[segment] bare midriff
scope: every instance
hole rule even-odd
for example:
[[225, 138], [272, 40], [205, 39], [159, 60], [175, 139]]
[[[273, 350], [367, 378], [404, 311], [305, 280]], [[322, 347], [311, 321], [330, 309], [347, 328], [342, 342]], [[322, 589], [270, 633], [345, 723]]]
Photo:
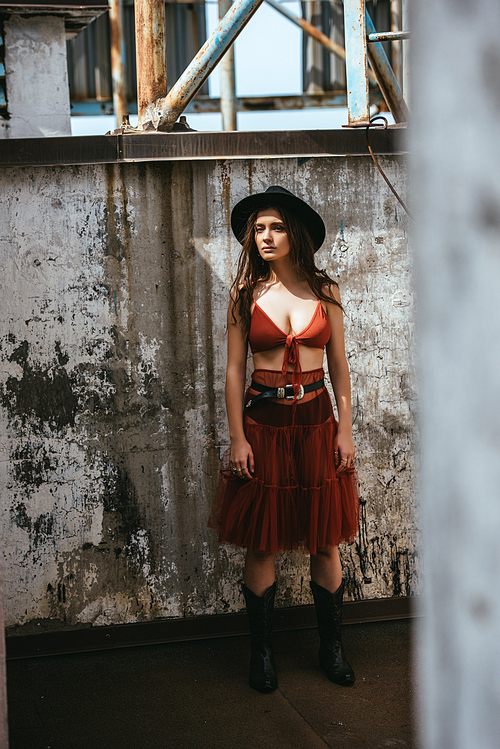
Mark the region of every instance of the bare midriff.
[[[254, 368], [258, 369], [273, 370], [271, 371], [281, 370], [283, 363], [284, 346], [280, 346], [266, 351], [256, 352], [253, 354]], [[319, 369], [323, 367], [323, 358], [324, 354], [323, 349], [313, 348], [299, 344], [298, 349], [301, 367], [303, 372], [313, 370]], [[289, 364], [287, 370], [291, 374], [293, 370], [293, 365]]]

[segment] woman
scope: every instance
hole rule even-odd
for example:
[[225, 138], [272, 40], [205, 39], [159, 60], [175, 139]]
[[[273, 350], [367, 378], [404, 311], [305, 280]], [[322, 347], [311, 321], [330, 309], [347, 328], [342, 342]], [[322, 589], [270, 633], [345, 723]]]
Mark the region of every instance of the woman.
[[[299, 549], [310, 553], [311, 583], [320, 634], [319, 663], [333, 683], [351, 685], [355, 676], [343, 652], [341, 634], [343, 583], [338, 543], [353, 540], [358, 526], [357, 483], [353, 466], [355, 453], [351, 428], [350, 383], [344, 347], [342, 308], [337, 284], [315, 266], [314, 255], [325, 239], [324, 221], [311, 207], [284, 188], [276, 186], [241, 200], [232, 211], [231, 224], [234, 234], [243, 246], [228, 308], [228, 358], [226, 384], [226, 400], [231, 446], [223, 460], [217, 494], [209, 524], [218, 531], [220, 542], [247, 547], [243, 588], [251, 629], [250, 686], [263, 693], [278, 688], [272, 646], [272, 620], [275, 592], [275, 552]], [[324, 347], [340, 420], [336, 423], [323, 378]], [[251, 348], [255, 367], [249, 389], [244, 393], [248, 342]]]

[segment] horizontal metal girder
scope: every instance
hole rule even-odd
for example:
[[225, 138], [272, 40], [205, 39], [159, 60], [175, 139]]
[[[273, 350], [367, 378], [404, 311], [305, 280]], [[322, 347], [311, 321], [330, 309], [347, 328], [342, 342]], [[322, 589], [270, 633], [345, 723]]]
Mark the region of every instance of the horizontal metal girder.
[[[6, 139], [0, 139], [0, 167], [118, 163], [146, 161], [181, 161], [254, 158], [303, 158], [355, 155], [369, 159], [365, 135], [361, 130], [307, 130], [295, 131], [246, 132], [230, 132], [136, 133], [95, 136]], [[406, 129], [375, 129], [371, 134], [371, 145], [375, 154], [401, 154], [406, 152]]]
[[[347, 107], [347, 95], [345, 89], [318, 94], [303, 94], [284, 96], [240, 97], [236, 99], [236, 108], [238, 112], [279, 111], [332, 107]], [[71, 102], [71, 116], [113, 115], [114, 111], [112, 100], [93, 100]], [[186, 107], [183, 114], [217, 113], [221, 111], [219, 98], [204, 96], [196, 96]], [[382, 100], [381, 92], [377, 89], [370, 92], [370, 104], [376, 104]], [[128, 104], [128, 114], [137, 114], [137, 105], [135, 101]]]
[[387, 41], [396, 41], [408, 39], [410, 38], [410, 31], [392, 31], [390, 32], [380, 32], [367, 34], [367, 42], [371, 43]]

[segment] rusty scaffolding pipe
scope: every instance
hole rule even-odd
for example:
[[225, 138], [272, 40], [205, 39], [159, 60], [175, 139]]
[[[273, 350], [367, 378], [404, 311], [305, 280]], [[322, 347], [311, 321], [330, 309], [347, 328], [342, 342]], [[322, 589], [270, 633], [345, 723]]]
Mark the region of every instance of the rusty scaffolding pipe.
[[[381, 35], [377, 34], [370, 16], [366, 10], [365, 0], [344, 0], [344, 15], [345, 45], [349, 52], [346, 61], [346, 68], [348, 103], [348, 127], [357, 127], [369, 125], [368, 81], [367, 76], [367, 58], [368, 58], [386, 103], [396, 122], [406, 122], [408, 118], [408, 110], [382, 44], [379, 40], [382, 36], [394, 39], [395, 35], [391, 32]], [[396, 36], [403, 39], [409, 32], [397, 32]]]
[[[392, 66], [396, 80], [397, 80], [402, 90], [402, 43], [396, 40], [392, 42]], [[392, 32], [396, 32], [401, 30], [401, 0], [390, 0], [391, 26]]]
[[[222, 59], [219, 66], [221, 91], [220, 98], [220, 108], [222, 116], [223, 131], [233, 131], [237, 130], [237, 112], [235, 86], [235, 54], [234, 47], [232, 44]], [[219, 20], [222, 20], [232, 5], [232, 0], [218, 0], [219, 14]]]
[[[403, 47], [403, 60], [402, 65], [403, 71], [402, 75], [403, 81], [402, 89], [404, 98], [408, 106], [410, 106], [410, 97], [409, 74], [409, 64], [410, 46], [408, 42]], [[408, 28], [409, 20], [409, 0], [402, 0], [402, 22], [403, 28]]]
[[[321, 44], [333, 54], [337, 56], [341, 60], [345, 61], [346, 57], [345, 49], [340, 45], [332, 41], [329, 37], [303, 18], [296, 16], [284, 6], [280, 4], [277, 0], [265, 0], [268, 4], [285, 17]], [[368, 71], [368, 75], [371, 83], [376, 84], [377, 80], [372, 71]]]
[[[393, 115], [395, 122], [407, 122], [409, 116], [408, 109], [402, 95], [400, 88], [385, 52], [381, 42], [376, 41], [367, 45], [367, 55], [378, 82], [381, 91], [392, 115]], [[365, 10], [366, 28], [366, 36], [375, 35], [376, 31], [370, 16]]]
[[232, 6], [165, 98], [155, 102], [155, 106], [151, 108], [152, 122], [157, 129], [163, 131], [170, 131], [178, 118], [239, 34], [260, 6], [264, 0], [237, 0]]
[[125, 82], [125, 45], [123, 31], [123, 7], [122, 0], [109, 0], [110, 35], [111, 37], [111, 62], [113, 97], [113, 104], [117, 127], [120, 127], [127, 112], [127, 106]]
[[137, 95], [139, 128], [152, 119], [152, 111], [156, 102], [167, 94], [166, 44], [165, 37], [165, 0], [135, 0], [135, 25], [136, 47], [137, 83]]

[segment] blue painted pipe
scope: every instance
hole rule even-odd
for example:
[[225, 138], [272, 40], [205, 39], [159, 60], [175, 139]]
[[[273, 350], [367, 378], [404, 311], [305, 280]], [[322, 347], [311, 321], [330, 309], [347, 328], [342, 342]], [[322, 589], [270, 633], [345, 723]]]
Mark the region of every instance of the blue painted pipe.
[[367, 60], [364, 13], [365, 7], [364, 0], [344, 0], [344, 24], [346, 59], [346, 79], [348, 99], [348, 116], [349, 126], [361, 126], [369, 123], [369, 101]]
[[388, 41], [396, 41], [405, 40], [410, 38], [410, 32], [406, 31], [398, 31], [392, 32], [383, 32], [373, 33], [367, 34], [367, 42], [370, 43]]

